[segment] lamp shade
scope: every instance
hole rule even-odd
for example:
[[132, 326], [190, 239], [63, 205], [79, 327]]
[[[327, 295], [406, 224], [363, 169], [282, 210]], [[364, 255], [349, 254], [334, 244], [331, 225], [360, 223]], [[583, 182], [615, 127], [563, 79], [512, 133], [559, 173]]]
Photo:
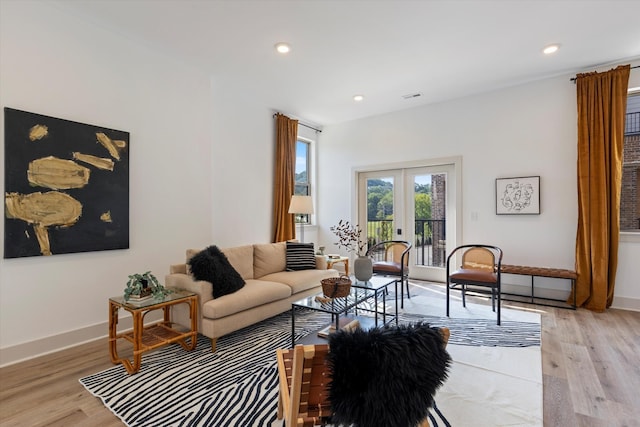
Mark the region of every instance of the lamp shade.
[[313, 204], [311, 196], [297, 195], [293, 195], [290, 204], [289, 208], [288, 213], [295, 214], [314, 214]]

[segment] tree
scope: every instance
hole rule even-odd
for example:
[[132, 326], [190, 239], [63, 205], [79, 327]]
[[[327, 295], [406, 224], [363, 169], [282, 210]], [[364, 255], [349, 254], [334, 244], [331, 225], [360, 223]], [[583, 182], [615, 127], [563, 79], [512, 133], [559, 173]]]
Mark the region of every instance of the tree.
[[414, 186], [414, 192], [416, 193], [431, 194], [431, 184], [423, 184], [415, 183]]
[[377, 216], [376, 219], [392, 219], [394, 211], [393, 198], [393, 192], [388, 190], [382, 197], [379, 201], [378, 204]]
[[429, 194], [419, 193], [415, 195], [415, 218], [424, 220], [431, 219], [431, 209], [432, 205], [431, 200], [431, 195]]
[[393, 183], [379, 179], [371, 179], [367, 181], [367, 220], [385, 219], [384, 213], [393, 213], [393, 205], [391, 202], [391, 208], [389, 212], [385, 212], [388, 207], [388, 201], [382, 202], [385, 204], [382, 213], [380, 204], [382, 199], [386, 196], [391, 197], [393, 190]]

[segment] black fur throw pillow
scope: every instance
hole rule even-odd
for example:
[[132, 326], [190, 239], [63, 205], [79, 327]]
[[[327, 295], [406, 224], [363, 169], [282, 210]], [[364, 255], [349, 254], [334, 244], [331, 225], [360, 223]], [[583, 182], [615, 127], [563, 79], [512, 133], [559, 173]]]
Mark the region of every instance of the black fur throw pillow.
[[208, 247], [191, 258], [188, 262], [193, 276], [197, 280], [202, 280], [207, 281], [213, 284], [213, 297], [218, 298], [224, 295], [235, 292], [243, 287], [245, 283], [244, 279], [240, 275], [233, 267], [230, 263], [227, 258], [217, 246], [213, 245]]
[[333, 412], [332, 423], [336, 425], [353, 425], [357, 427], [385, 427], [394, 426], [403, 427], [414, 426], [427, 417], [436, 391], [445, 381], [450, 363], [450, 357], [445, 347], [439, 328], [431, 328], [426, 322], [396, 327], [384, 327], [367, 330], [339, 331], [330, 335], [328, 361], [331, 373], [331, 381], [329, 385], [329, 396]]

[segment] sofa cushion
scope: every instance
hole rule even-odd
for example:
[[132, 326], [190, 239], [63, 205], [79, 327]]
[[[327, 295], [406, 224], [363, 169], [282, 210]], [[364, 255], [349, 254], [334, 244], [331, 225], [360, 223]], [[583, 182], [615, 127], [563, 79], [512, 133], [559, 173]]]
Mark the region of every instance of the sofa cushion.
[[222, 251], [227, 257], [231, 264], [245, 280], [252, 279], [254, 278], [253, 265], [253, 245], [246, 245], [222, 249]]
[[253, 279], [249, 279], [243, 288], [236, 292], [208, 302], [203, 305], [202, 316], [211, 319], [216, 319], [224, 317], [276, 301], [288, 298], [291, 294], [291, 288], [283, 284], [274, 282]]
[[186, 252], [186, 260], [187, 264], [188, 262], [193, 256], [202, 251], [202, 249], [187, 249]]
[[192, 257], [189, 261], [190, 268], [193, 275], [196, 280], [203, 280], [212, 283], [213, 287], [212, 293], [214, 298], [218, 298], [224, 295], [232, 293], [240, 289], [245, 285], [245, 281], [229, 262], [226, 256], [221, 252], [217, 246], [212, 245]]
[[313, 243], [286, 242], [286, 270], [295, 271], [311, 269], [315, 269], [315, 256]]
[[254, 278], [260, 278], [265, 275], [277, 272], [285, 271], [286, 265], [286, 242], [277, 242], [279, 243], [255, 244], [254, 247], [253, 259]]
[[315, 269], [313, 270], [287, 271], [283, 272], [273, 273], [262, 277], [261, 280], [266, 280], [274, 282], [282, 283], [289, 286], [294, 294], [308, 290], [312, 288], [321, 286], [321, 280], [327, 278], [339, 276], [339, 272], [333, 269], [325, 270], [319, 270]]

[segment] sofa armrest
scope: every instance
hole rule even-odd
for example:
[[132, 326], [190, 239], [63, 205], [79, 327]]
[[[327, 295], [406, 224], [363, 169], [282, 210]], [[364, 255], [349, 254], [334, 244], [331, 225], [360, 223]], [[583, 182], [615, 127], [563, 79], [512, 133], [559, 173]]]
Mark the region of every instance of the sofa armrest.
[[165, 280], [165, 287], [181, 289], [199, 294], [199, 300], [201, 306], [208, 301], [213, 299], [212, 290], [212, 283], [205, 281], [194, 281], [192, 276], [182, 273], [175, 273], [166, 275]]
[[316, 267], [316, 269], [321, 270], [326, 270], [327, 268], [327, 260], [325, 256], [323, 255], [315, 255]]
[[186, 264], [182, 263], [184, 264], [178, 264], [170, 265], [170, 270], [169, 268], [170, 274], [178, 273], [187, 274], [187, 268]]

